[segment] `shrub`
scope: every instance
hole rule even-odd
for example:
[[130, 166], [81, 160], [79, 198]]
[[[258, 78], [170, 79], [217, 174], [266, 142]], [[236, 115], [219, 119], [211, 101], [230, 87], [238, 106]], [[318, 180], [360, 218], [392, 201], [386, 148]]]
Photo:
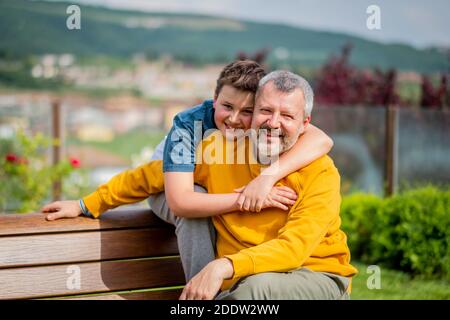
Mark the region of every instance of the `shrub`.
[[343, 221], [343, 229], [348, 233], [348, 242], [353, 256], [358, 258], [367, 263], [377, 263], [412, 273], [428, 276], [437, 276], [450, 278], [450, 189], [441, 190], [432, 186], [412, 190], [384, 199], [368, 194], [354, 194], [343, 199], [341, 214]]
[[380, 210], [383, 200], [375, 195], [361, 193], [357, 193], [346, 197], [343, 199], [341, 208], [342, 226], [348, 235], [348, 244], [352, 251], [352, 255], [357, 257], [363, 261], [370, 262], [371, 256], [367, 254], [370, 252], [369, 248], [371, 244], [372, 231], [374, 227], [374, 222], [378, 217], [378, 210]]
[[58, 181], [65, 177], [69, 177], [74, 169], [79, 166], [77, 159], [71, 159], [62, 161], [56, 165], [49, 165], [46, 152], [52, 143], [52, 140], [40, 133], [30, 136], [20, 131], [19, 130], [13, 139], [2, 144], [0, 155], [0, 191], [0, 212], [8, 211], [21, 212], [28, 212], [37, 210], [49, 196], [53, 182]]

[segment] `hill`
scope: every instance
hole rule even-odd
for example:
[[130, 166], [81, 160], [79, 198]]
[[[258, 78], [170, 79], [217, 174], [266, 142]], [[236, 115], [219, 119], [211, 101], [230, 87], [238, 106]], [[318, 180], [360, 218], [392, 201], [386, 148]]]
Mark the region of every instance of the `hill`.
[[378, 66], [384, 69], [395, 67], [402, 70], [413, 70], [421, 72], [430, 72], [448, 69], [447, 57], [437, 49], [420, 50], [406, 44], [384, 44], [354, 36], [340, 33], [324, 32], [278, 24], [259, 23], [201, 15], [177, 14], [116, 10], [100, 7], [81, 5], [81, 30], [68, 30], [66, 24], [68, 3], [16, 0], [0, 1], [0, 51], [19, 56], [49, 53], [72, 53], [78, 56], [103, 55], [126, 57], [136, 53], [144, 53], [154, 56], [167, 53], [186, 61], [197, 62], [222, 62], [232, 60], [239, 51], [253, 52], [262, 48], [271, 48], [269, 61], [312, 67], [320, 66], [330, 54], [338, 52], [343, 45], [349, 42], [353, 44], [352, 63], [362, 67]]

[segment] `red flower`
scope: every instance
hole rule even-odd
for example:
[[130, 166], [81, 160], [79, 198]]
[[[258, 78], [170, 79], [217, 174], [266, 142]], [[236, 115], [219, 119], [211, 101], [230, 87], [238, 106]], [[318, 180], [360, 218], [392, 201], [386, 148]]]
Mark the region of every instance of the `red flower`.
[[69, 158], [71, 166], [74, 168], [78, 168], [80, 167], [80, 163], [79, 159], [78, 159], [74, 157], [71, 157]]
[[18, 159], [18, 158], [15, 154], [11, 153], [8, 153], [5, 158], [7, 162], [15, 163]]

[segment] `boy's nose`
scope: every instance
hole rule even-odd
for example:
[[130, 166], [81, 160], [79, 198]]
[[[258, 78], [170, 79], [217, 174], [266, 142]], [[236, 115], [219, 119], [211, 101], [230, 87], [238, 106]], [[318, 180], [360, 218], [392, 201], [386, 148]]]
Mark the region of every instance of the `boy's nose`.
[[238, 118], [238, 114], [237, 113], [233, 113], [229, 118], [230, 125], [231, 124], [237, 125], [239, 122]]

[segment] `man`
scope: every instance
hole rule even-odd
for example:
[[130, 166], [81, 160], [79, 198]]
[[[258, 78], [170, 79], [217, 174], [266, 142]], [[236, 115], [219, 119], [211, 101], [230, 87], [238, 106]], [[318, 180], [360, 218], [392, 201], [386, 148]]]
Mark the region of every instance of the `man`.
[[[180, 299], [348, 299], [350, 280], [357, 270], [349, 264], [350, 256], [345, 234], [340, 230], [339, 209], [340, 205], [339, 174], [329, 156], [324, 156], [279, 181], [279, 185], [293, 189], [299, 196], [288, 212], [275, 208], [268, 207], [259, 213], [240, 212], [237, 203], [233, 212], [212, 217], [217, 233], [216, 246], [217, 250], [216, 259], [209, 263], [187, 283]], [[313, 101], [312, 89], [304, 79], [288, 71], [275, 71], [261, 79], [257, 92], [252, 127], [257, 133], [257, 140], [250, 145], [245, 143], [222, 143], [227, 139], [217, 131], [204, 140], [197, 150], [201, 154], [196, 157], [205, 160], [206, 155], [244, 151], [248, 158], [246, 162], [230, 164], [218, 161], [202, 161], [196, 164], [194, 175], [195, 183], [202, 185], [212, 194], [222, 194], [229, 193], [246, 184], [259, 174], [264, 166], [254, 161], [266, 157], [275, 158], [291, 149], [309, 124]], [[109, 208], [122, 204], [140, 200], [163, 190], [161, 161], [154, 161], [148, 164], [115, 177], [116, 183], [105, 184], [94, 193], [83, 199], [87, 207], [96, 214]], [[117, 182], [133, 185], [133, 193], [118, 191]], [[212, 145], [215, 152], [204, 152], [211, 151]]]

